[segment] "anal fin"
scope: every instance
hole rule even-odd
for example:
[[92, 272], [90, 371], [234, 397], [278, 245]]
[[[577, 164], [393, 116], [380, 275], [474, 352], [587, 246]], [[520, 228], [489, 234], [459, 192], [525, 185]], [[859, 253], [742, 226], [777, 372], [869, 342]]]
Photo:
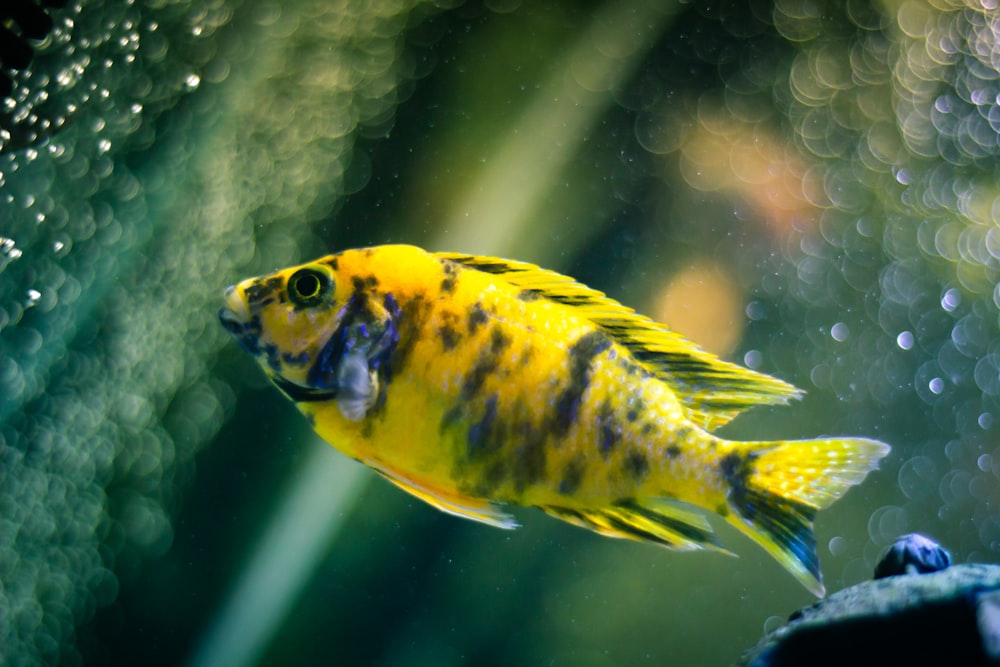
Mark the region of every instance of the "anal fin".
[[567, 522], [589, 529], [606, 536], [651, 542], [676, 550], [708, 549], [732, 555], [718, 540], [706, 518], [698, 512], [668, 500], [653, 499], [649, 500], [624, 500], [609, 506], [593, 509], [570, 508], [558, 506], [542, 506], [545, 512]]
[[369, 463], [380, 474], [403, 490], [446, 513], [505, 529], [516, 529], [519, 525], [512, 516], [500, 510], [489, 501], [475, 498], [434, 488], [428, 485], [404, 476], [396, 471]]

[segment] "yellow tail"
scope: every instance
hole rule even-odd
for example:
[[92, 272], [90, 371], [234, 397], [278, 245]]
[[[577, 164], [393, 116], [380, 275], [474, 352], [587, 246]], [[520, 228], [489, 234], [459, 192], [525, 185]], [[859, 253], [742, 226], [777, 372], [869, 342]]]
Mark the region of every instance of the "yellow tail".
[[865, 477], [889, 451], [889, 446], [876, 440], [853, 438], [836, 438], [797, 441], [755, 442], [727, 442], [728, 451], [720, 462], [719, 469], [728, 486], [729, 522], [758, 543], [791, 572], [815, 595], [823, 596], [825, 592], [815, 548], [813, 521], [817, 511], [828, 506]]

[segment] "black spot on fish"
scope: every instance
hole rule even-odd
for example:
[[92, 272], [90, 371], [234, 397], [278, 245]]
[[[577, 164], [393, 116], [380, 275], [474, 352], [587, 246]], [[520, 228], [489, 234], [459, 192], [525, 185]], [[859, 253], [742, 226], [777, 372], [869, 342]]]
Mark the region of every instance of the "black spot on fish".
[[674, 434], [673, 439], [679, 442], [686, 442], [690, 438], [692, 431], [691, 427], [687, 426], [680, 426]]
[[638, 415], [643, 413], [646, 409], [645, 403], [641, 396], [636, 395], [629, 398], [629, 405], [628, 420], [631, 422], [637, 421]]
[[440, 260], [441, 262], [443, 271], [445, 275], [441, 282], [440, 287], [441, 291], [445, 294], [451, 294], [454, 290], [456, 285], [458, 274], [457, 267], [453, 262], [446, 260]]
[[338, 270], [338, 257], [331, 257], [321, 263], [325, 263], [331, 270], [336, 271]]
[[[473, 495], [501, 500], [515, 500], [530, 486], [546, 480], [546, 444], [547, 432], [531, 419], [531, 412], [523, 401], [517, 400], [511, 405], [497, 406], [497, 395], [493, 394], [481, 403], [462, 401], [462, 408], [455, 409], [456, 423], [461, 425], [472, 409], [477, 420], [469, 429], [466, 436], [466, 455], [457, 462], [455, 477], [468, 480], [461, 490]], [[442, 432], [451, 427], [450, 417], [442, 420]]]
[[520, 443], [515, 449], [514, 454], [512, 475], [516, 491], [520, 494], [527, 488], [543, 479], [546, 471], [546, 436], [543, 430], [526, 420], [514, 426], [512, 432]]
[[474, 495], [485, 496], [492, 496], [497, 488], [503, 483], [508, 473], [508, 467], [505, 461], [497, 459], [491, 462], [487, 465], [479, 482], [473, 488]]
[[639, 482], [643, 479], [648, 472], [649, 466], [647, 457], [643, 452], [636, 450], [631, 450], [626, 456], [624, 462], [624, 466], [626, 473], [630, 475], [634, 481]]
[[439, 424], [439, 433], [442, 434], [451, 428], [460, 421], [465, 413], [464, 405], [459, 404], [451, 407], [444, 413]]
[[598, 442], [598, 446], [602, 454], [606, 457], [617, 445], [621, 439], [621, 434], [615, 423], [612, 407], [609, 400], [605, 400], [602, 404], [598, 416], [599, 431]]
[[263, 345], [262, 351], [265, 356], [268, 367], [275, 372], [280, 372], [282, 369], [279, 350], [277, 346], [272, 344]]
[[442, 346], [445, 351], [449, 351], [455, 348], [459, 339], [459, 334], [450, 324], [444, 324], [439, 327], [438, 332]]
[[494, 429], [497, 416], [498, 395], [494, 394], [487, 398], [484, 404], [483, 416], [479, 421], [473, 424], [468, 433], [467, 440], [469, 458], [474, 459], [480, 457], [499, 444], [495, 436]]
[[248, 303], [252, 306], [258, 305], [263, 301], [270, 298], [273, 293], [273, 289], [265, 283], [258, 283], [253, 284], [246, 288], [244, 293]]
[[[730, 495], [735, 506], [743, 506], [743, 500], [747, 494], [747, 483], [753, 472], [752, 464], [757, 455], [752, 452], [742, 455], [738, 452], [734, 451], [723, 457], [719, 463], [719, 470], [723, 478], [729, 485], [731, 489]], [[744, 517], [750, 520], [754, 519], [755, 508], [751, 505], [741, 511]]]
[[715, 512], [720, 516], [724, 518], [728, 516], [729, 512], [729, 508], [725, 503], [721, 503], [715, 508]]
[[649, 434], [654, 430], [654, 426], [651, 422], [647, 422], [643, 424], [641, 431], [645, 435]]
[[681, 451], [680, 447], [676, 445], [671, 445], [666, 448], [665, 452], [666, 456], [670, 459], [675, 459], [680, 455]]
[[509, 336], [505, 333], [499, 325], [493, 327], [491, 334], [491, 343], [490, 348], [493, 353], [498, 353], [505, 349], [510, 344], [511, 340]]
[[468, 400], [474, 397], [478, 393], [488, 376], [495, 368], [495, 359], [490, 356], [481, 356], [470, 372], [464, 377], [461, 393], [462, 400]]
[[541, 294], [538, 290], [530, 289], [522, 289], [517, 296], [518, 299], [524, 301], [533, 301], [537, 300], [541, 298]]
[[308, 353], [302, 352], [298, 354], [294, 354], [285, 352], [281, 354], [281, 359], [286, 365], [293, 366], [304, 366], [308, 364], [310, 360]]
[[352, 285], [355, 293], [363, 292], [366, 288], [366, 283], [364, 279], [359, 276], [352, 276]]
[[[395, 338], [391, 348], [382, 356], [388, 361], [380, 361], [380, 367], [385, 366], [384, 380], [387, 384], [391, 374], [399, 374], [409, 361], [411, 352], [418, 338], [417, 332], [421, 330], [426, 317], [427, 306], [422, 297], [416, 296], [408, 300], [401, 308], [392, 294], [386, 293], [383, 297], [383, 306], [388, 316], [387, 328], [391, 329]], [[380, 382], [384, 381], [380, 374]]]
[[589, 385], [591, 374], [591, 364], [594, 358], [609, 347], [612, 343], [599, 331], [592, 331], [580, 337], [568, 350], [567, 357], [569, 368], [569, 382], [556, 399], [554, 410], [553, 429], [558, 436], [565, 436], [571, 425], [575, 423], [583, 395]]
[[468, 331], [470, 335], [474, 335], [476, 331], [479, 327], [487, 322], [488, 318], [488, 314], [487, 313], [480, 303], [476, 303], [469, 312], [467, 321]]
[[582, 457], [578, 456], [569, 462], [563, 472], [563, 475], [558, 488], [559, 493], [563, 495], [569, 495], [575, 493], [582, 481], [585, 471], [585, 463]]
[[464, 377], [461, 393], [462, 400], [469, 400], [476, 396], [479, 392], [489, 375], [495, 371], [498, 365], [499, 360], [497, 354], [488, 349], [481, 350], [478, 358], [472, 369]]

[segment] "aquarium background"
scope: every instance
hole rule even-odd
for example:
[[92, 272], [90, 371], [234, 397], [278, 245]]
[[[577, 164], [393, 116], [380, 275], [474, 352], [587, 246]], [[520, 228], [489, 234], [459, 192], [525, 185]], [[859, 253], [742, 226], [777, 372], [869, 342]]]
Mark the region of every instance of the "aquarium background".
[[14, 85], [0, 113], [0, 660], [9, 665], [726, 665], [812, 596], [761, 549], [715, 521], [736, 559], [605, 539], [526, 509], [515, 512], [524, 528], [509, 533], [440, 514], [322, 444], [216, 323], [223, 287], [239, 279], [349, 247], [392, 242], [529, 260], [571, 275], [668, 324], [724, 357], [787, 379], [809, 392], [789, 408], [758, 408], [725, 428], [728, 438], [769, 439], [840, 433], [880, 438], [894, 447], [880, 469], [817, 520], [819, 551], [828, 591], [869, 579], [879, 553], [901, 532], [920, 531], [941, 540], [959, 561], [997, 562], [1000, 552], [1000, 322], [1000, 21], [994, 0], [666, 2], [332, 0], [80, 1], [47, 10], [55, 25], [27, 67], [6, 70]]

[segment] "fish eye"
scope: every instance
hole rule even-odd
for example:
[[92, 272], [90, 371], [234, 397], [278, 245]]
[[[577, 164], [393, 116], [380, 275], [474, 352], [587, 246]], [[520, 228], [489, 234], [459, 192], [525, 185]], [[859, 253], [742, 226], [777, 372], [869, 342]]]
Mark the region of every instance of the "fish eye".
[[297, 306], [309, 307], [319, 304], [332, 290], [333, 282], [327, 274], [312, 268], [305, 268], [293, 273], [288, 282], [288, 292], [290, 300]]

